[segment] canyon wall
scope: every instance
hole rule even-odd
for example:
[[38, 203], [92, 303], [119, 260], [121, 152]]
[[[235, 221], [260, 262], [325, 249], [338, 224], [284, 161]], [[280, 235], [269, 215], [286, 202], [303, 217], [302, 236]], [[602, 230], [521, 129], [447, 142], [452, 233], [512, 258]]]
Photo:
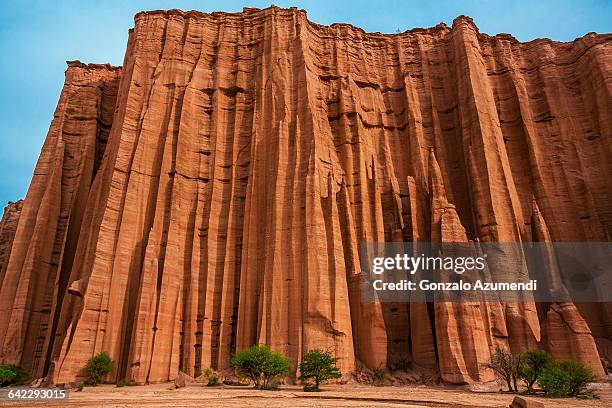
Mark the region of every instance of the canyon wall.
[[204, 367], [227, 370], [231, 353], [262, 342], [290, 357], [294, 372], [303, 353], [315, 347], [334, 350], [344, 373], [360, 367], [418, 367], [438, 369], [445, 382], [470, 383], [494, 378], [482, 365], [497, 346], [519, 352], [532, 347], [546, 348], [555, 356], [585, 360], [599, 377], [604, 374], [600, 359], [611, 354], [612, 310], [609, 304], [537, 304], [527, 298], [522, 302], [450, 303], [373, 303], [361, 301], [359, 243], [388, 241], [485, 242], [556, 242], [609, 241], [612, 227], [612, 34], [588, 34], [568, 44], [543, 39], [521, 44], [508, 34], [482, 35], [469, 17], [458, 17], [453, 24], [395, 34], [368, 33], [347, 24], [323, 26], [308, 21], [304, 10], [272, 8], [232, 13], [161, 11], [137, 13], [122, 68], [69, 62], [65, 85], [21, 212], [9, 256], [5, 255], [0, 291], [0, 361], [22, 364], [35, 377], [47, 376], [58, 385], [81, 380], [86, 361], [101, 350], [111, 354], [116, 367], [106, 380], [139, 383], [170, 381], [181, 371], [198, 376]]
[[16, 202], [9, 202], [7, 206], [5, 207], [2, 218], [0, 221], [0, 287], [1, 287], [9, 257], [12, 245], [23, 203], [23, 199]]

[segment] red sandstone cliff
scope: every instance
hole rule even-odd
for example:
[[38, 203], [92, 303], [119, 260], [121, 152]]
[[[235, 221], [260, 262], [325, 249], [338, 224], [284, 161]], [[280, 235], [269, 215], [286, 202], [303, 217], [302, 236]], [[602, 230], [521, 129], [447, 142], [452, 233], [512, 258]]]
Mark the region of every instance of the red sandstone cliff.
[[[123, 68], [69, 62], [64, 88], [24, 204], [0, 289], [0, 361], [22, 364], [36, 376], [50, 375], [56, 383], [72, 382], [81, 375], [86, 360], [99, 351], [107, 351], [118, 364], [110, 377], [138, 383], [172, 380], [180, 370], [197, 375], [203, 367], [228, 368], [231, 353], [255, 343], [266, 343], [289, 356], [295, 368], [303, 352], [314, 347], [334, 349], [343, 371], [352, 371], [358, 361], [371, 368], [409, 364], [439, 368], [444, 380], [457, 383], [489, 380], [481, 365], [497, 345], [519, 351], [540, 345], [559, 357], [581, 358], [603, 375], [597, 349], [610, 348], [612, 310], [605, 304], [466, 303], [428, 305], [416, 302], [404, 305], [361, 303], [358, 278], [360, 242], [393, 241], [609, 241], [612, 224], [612, 194], [609, 183], [612, 167], [612, 35], [589, 34], [568, 44], [543, 39], [521, 44], [509, 35], [488, 36], [480, 33], [469, 17], [458, 17], [450, 28], [443, 24], [393, 35], [369, 34], [347, 24], [321, 26], [308, 21], [303, 10], [271, 8], [232, 14], [167, 11], [139, 13], [130, 34]], [[575, 341], [574, 345], [555, 343], [562, 337]]]
[[16, 202], [9, 202], [3, 213], [2, 219], [0, 221], [0, 285], [1, 287], [4, 276], [14, 237], [21, 212], [23, 203], [23, 199]]

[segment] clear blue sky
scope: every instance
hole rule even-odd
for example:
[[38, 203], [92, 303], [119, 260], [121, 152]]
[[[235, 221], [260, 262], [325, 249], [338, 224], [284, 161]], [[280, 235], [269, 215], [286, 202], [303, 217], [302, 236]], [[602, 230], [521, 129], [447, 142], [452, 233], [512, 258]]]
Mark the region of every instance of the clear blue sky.
[[[246, 1], [116, 0], [49, 0], [33, 1], [4, 1], [0, 13], [0, 76], [2, 83], [0, 90], [0, 205], [24, 197], [62, 86], [66, 60], [78, 59], [84, 62], [121, 64], [127, 39], [127, 30], [133, 26], [133, 14], [142, 10], [177, 8], [185, 10], [194, 9], [204, 11], [239, 11], [244, 7], [268, 7], [271, 3], [267, 1]], [[472, 17], [483, 33], [494, 34], [502, 32], [511, 33], [521, 41], [542, 37], [547, 37], [560, 41], [568, 41], [592, 31], [603, 33], [612, 31], [612, 0], [515, 0], [511, 1], [489, 0], [403, 0], [333, 0], [287, 1], [275, 0], [274, 4], [283, 7], [296, 6], [307, 10], [310, 20], [319, 23], [347, 22], [369, 31], [377, 31], [391, 33], [398, 29], [433, 26], [440, 22], [450, 24], [457, 15], [464, 14]]]

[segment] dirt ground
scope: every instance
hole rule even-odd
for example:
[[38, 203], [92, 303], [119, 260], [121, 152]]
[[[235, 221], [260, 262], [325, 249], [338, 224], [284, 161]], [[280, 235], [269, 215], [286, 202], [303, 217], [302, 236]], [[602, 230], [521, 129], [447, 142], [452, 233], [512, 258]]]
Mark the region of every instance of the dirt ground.
[[[454, 408], [477, 407], [508, 407], [513, 398], [511, 394], [487, 393], [420, 386], [404, 387], [377, 387], [352, 384], [348, 385], [326, 386], [325, 391], [318, 393], [306, 393], [296, 386], [285, 386], [279, 391], [260, 391], [247, 387], [224, 386], [220, 387], [207, 387], [200, 385], [192, 385], [174, 390], [169, 389], [171, 384], [158, 384], [143, 386], [130, 386], [119, 388], [109, 385], [87, 387], [81, 392], [70, 391], [69, 401], [19, 402], [0, 402], [0, 406], [61, 408], [66, 407], [166, 407], [170, 408], [191, 407], [263, 407], [267, 408], [282, 407], [411, 407], [447, 407]], [[561, 408], [612, 407], [612, 386], [605, 384], [597, 388], [600, 400], [534, 398], [549, 407]]]

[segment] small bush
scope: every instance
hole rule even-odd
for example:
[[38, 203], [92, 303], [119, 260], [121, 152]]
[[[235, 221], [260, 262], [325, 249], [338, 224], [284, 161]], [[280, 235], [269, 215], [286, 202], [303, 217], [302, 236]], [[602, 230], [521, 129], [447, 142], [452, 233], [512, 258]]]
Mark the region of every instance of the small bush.
[[100, 352], [89, 360], [86, 366], [87, 380], [88, 385], [95, 385], [103, 379], [106, 375], [112, 371], [114, 363], [108, 354], [104, 352]]
[[387, 373], [387, 368], [382, 365], [373, 370], [373, 374], [374, 378], [378, 384], [382, 384], [385, 379], [385, 377]]
[[570, 382], [568, 396], [576, 396], [584, 394], [588, 383], [594, 381], [594, 377], [592, 369], [582, 362], [571, 360], [560, 360], [556, 364], [569, 375]]
[[543, 369], [552, 363], [552, 358], [545, 350], [527, 350], [521, 358], [522, 362], [520, 366], [517, 376], [524, 381], [527, 388], [527, 393], [529, 394], [533, 393], [533, 386], [542, 372]]
[[489, 361], [485, 366], [493, 371], [506, 382], [509, 391], [514, 392], [518, 392], [517, 381], [519, 371], [521, 367], [521, 358], [514, 355], [510, 352], [502, 349], [498, 347], [492, 355]]
[[312, 384], [309, 383], [304, 385], [303, 390], [305, 392], [319, 392], [321, 391], [320, 388], [319, 388], [313, 384]]
[[256, 389], [274, 389], [278, 388], [278, 379], [290, 370], [290, 362], [280, 353], [272, 351], [268, 345], [256, 345], [237, 353], [231, 358], [230, 362], [231, 366], [237, 368], [239, 373], [250, 379], [254, 384]]
[[569, 394], [571, 380], [568, 373], [556, 364], [552, 364], [543, 369], [537, 380], [538, 383], [548, 396], [557, 397], [563, 397]]
[[586, 385], [594, 380], [594, 376], [591, 368], [581, 362], [570, 360], [559, 360], [543, 369], [538, 379], [538, 383], [546, 393], [547, 395], [555, 397], [578, 396], [586, 394]]
[[18, 365], [0, 365], [0, 387], [5, 387], [11, 385], [21, 384], [27, 380], [27, 373]]
[[5, 387], [14, 384], [17, 376], [17, 374], [7, 366], [5, 365], [1, 365], [0, 368], [0, 386]]
[[116, 387], [120, 388], [121, 387], [125, 387], [126, 385], [125, 381], [122, 379], [118, 381], [117, 380]]
[[310, 384], [306, 384], [303, 391], [318, 391], [321, 383], [330, 379], [335, 379], [343, 377], [339, 369], [336, 365], [338, 358], [333, 355], [330, 351], [326, 351], [319, 349], [314, 349], [305, 354], [299, 366], [300, 370], [300, 375], [298, 379], [305, 382], [310, 380], [314, 381], [314, 386], [313, 390]]
[[80, 383], [77, 388], [76, 391], [76, 392], [80, 392], [83, 391], [84, 387], [84, 383]]
[[262, 386], [261, 389], [268, 390], [279, 390], [280, 386], [280, 382], [279, 378], [275, 378], [271, 380], [270, 380], [266, 386]]
[[206, 385], [209, 386], [217, 386], [221, 385], [221, 375], [217, 372], [211, 368], [206, 368], [202, 370], [202, 374], [207, 381]]

